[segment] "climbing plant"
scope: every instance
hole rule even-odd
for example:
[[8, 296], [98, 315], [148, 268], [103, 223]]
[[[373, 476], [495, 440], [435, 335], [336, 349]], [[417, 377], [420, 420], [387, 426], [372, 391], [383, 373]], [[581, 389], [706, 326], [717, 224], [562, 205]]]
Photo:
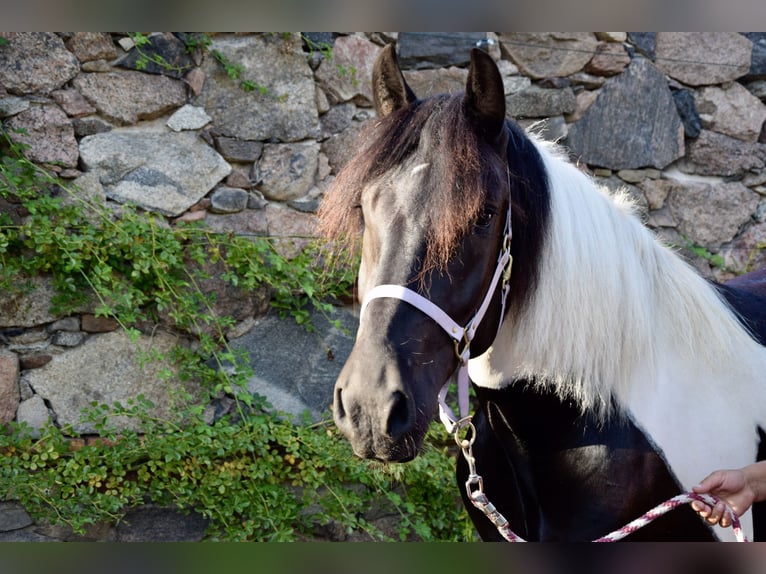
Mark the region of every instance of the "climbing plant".
[[[202, 514], [208, 521], [207, 537], [218, 540], [299, 540], [322, 534], [323, 528], [362, 533], [369, 539], [391, 538], [363, 517], [365, 510], [383, 501], [398, 516], [397, 539], [470, 540], [473, 532], [457, 497], [449, 446], [431, 433], [422, 456], [406, 466], [382, 466], [356, 459], [329, 419], [299, 426], [275, 411], [263, 398], [249, 394], [244, 386], [251, 372], [242, 357], [228, 348], [225, 333], [234, 320], [216, 313], [209, 294], [200, 289], [209, 262], [221, 264], [220, 278], [246, 291], [268, 287], [273, 307], [308, 327], [311, 308], [328, 313], [334, 300], [347, 295], [353, 280], [354, 259], [328, 265], [319, 243], [290, 258], [280, 253], [272, 238], [219, 234], [199, 224], [169, 223], [163, 218], [126, 205], [114, 210], [86, 199], [81, 193], [25, 158], [24, 148], [11, 133], [0, 131], [0, 291], [29, 289], [28, 279], [41, 275], [49, 276], [56, 291], [53, 304], [57, 313], [66, 314], [89, 302], [98, 315], [114, 318], [125, 331], [138, 338], [142, 324], [161, 324], [196, 338], [198, 345], [175, 349], [167, 359], [175, 363], [180, 380], [194, 380], [204, 391], [203, 401], [180, 396], [179, 409], [167, 420], [151, 415], [153, 405], [142, 396], [120, 405], [93, 403], [82, 419], [97, 431], [98, 440], [85, 442], [72, 427], [49, 424], [39, 431], [15, 422], [0, 428], [0, 498], [18, 500], [35, 519], [66, 524], [79, 534], [96, 521], [119, 522], [129, 509], [148, 501]], [[208, 404], [225, 398], [235, 406], [222, 418], [210, 417]], [[132, 418], [141, 432], [112, 427], [114, 417]]]

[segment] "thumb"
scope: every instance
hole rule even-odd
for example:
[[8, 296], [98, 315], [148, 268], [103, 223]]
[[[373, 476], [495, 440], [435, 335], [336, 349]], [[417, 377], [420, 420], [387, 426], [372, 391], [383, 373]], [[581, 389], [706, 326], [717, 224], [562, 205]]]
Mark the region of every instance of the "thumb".
[[694, 492], [699, 494], [712, 492], [711, 491], [722, 486], [724, 476], [721, 471], [715, 471], [709, 475], [698, 484], [693, 486], [692, 489]]

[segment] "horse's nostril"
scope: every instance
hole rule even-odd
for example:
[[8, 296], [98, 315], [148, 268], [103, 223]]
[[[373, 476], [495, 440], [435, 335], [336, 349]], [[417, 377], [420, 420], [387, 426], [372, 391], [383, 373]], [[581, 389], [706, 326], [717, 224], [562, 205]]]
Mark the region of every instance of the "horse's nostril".
[[400, 391], [395, 391], [392, 396], [392, 404], [387, 422], [386, 431], [389, 437], [395, 440], [409, 431], [412, 424], [413, 417], [411, 415], [410, 402], [405, 394]]
[[342, 399], [342, 389], [338, 387], [335, 391], [334, 406], [334, 415], [337, 420], [345, 418], [345, 410], [343, 406]]

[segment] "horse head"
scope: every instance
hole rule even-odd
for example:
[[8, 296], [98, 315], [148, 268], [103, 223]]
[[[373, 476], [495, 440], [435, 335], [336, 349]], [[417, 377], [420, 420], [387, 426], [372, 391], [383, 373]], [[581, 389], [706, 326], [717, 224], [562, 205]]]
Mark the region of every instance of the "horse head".
[[406, 461], [415, 457], [437, 408], [437, 393], [458, 367], [467, 340], [457, 341], [434, 318], [406, 301], [390, 296], [367, 297], [377, 285], [403, 286], [434, 304], [459, 325], [468, 324], [486, 299], [486, 312], [470, 343], [471, 357], [486, 352], [497, 332], [502, 310], [502, 290], [492, 282], [504, 238], [503, 227], [510, 223], [510, 193], [506, 149], [510, 133], [507, 127], [502, 79], [491, 57], [477, 49], [472, 52], [465, 93], [419, 100], [405, 81], [391, 45], [381, 51], [373, 71], [373, 90], [377, 114], [366, 143], [345, 168], [326, 195], [321, 214], [323, 225], [354, 222], [362, 232], [361, 263], [358, 276], [359, 294], [364, 309], [354, 347], [335, 385], [333, 417], [358, 456], [389, 461]]

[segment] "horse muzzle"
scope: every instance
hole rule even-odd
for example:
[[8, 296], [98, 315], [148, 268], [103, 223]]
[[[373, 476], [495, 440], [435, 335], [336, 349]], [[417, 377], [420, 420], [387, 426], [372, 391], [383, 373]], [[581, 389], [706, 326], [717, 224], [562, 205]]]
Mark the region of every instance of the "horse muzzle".
[[413, 459], [418, 453], [428, 425], [434, 414], [435, 408], [428, 409], [417, 405], [415, 398], [404, 388], [398, 369], [385, 364], [378, 374], [373, 374], [369, 362], [357, 361], [352, 352], [335, 385], [333, 409], [335, 423], [349, 441], [356, 455], [362, 458], [379, 460], [387, 462], [405, 462]]

